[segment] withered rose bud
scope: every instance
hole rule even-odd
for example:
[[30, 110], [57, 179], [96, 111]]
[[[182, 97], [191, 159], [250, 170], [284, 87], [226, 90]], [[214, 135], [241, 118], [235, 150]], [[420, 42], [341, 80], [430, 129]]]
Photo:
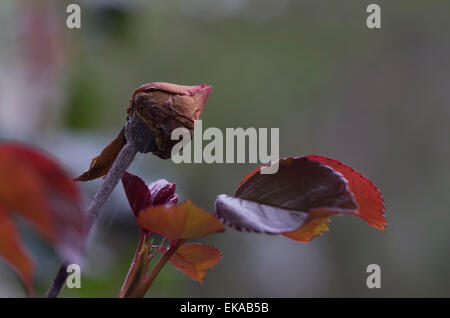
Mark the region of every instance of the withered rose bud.
[[194, 126], [194, 121], [199, 119], [202, 113], [211, 90], [211, 86], [202, 85], [198, 86], [185, 86], [161, 82], [156, 82], [143, 85], [134, 92], [127, 109], [128, 119], [137, 116], [144, 121], [147, 126], [154, 132], [154, 136], [157, 149], [151, 151], [156, 155], [164, 159], [170, 158], [172, 148], [179, 141], [175, 140], [171, 140], [172, 131], [177, 128], [182, 127], [189, 129], [192, 133]]
[[[204, 85], [194, 86], [186, 86], [160, 82], [155, 82], [142, 85], [134, 92], [127, 109], [127, 115], [128, 125], [120, 133], [102, 152], [99, 156], [93, 159], [90, 168], [74, 180], [83, 181], [92, 180], [106, 175], [111, 167], [120, 151], [124, 146], [128, 139], [139, 140], [138, 150], [142, 152], [151, 152], [163, 159], [170, 159], [172, 147], [179, 141], [171, 139], [172, 130], [181, 127], [189, 129], [192, 135], [195, 120], [199, 120], [211, 90], [211, 86]], [[140, 119], [131, 121], [137, 117]]]

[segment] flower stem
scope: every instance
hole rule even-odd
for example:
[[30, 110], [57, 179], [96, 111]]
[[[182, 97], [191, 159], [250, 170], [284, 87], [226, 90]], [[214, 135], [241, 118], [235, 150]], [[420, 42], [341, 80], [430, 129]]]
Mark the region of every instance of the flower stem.
[[185, 240], [186, 239], [180, 239], [176, 241], [175, 241], [173, 245], [170, 246], [169, 250], [166, 251], [152, 270], [146, 279], [144, 283], [140, 289], [137, 293], [136, 297], [144, 297], [149, 288], [152, 284], [160, 272], [167, 262], [178, 249], [184, 244]]
[[144, 234], [141, 230], [140, 233], [140, 239], [134, 256], [130, 265], [130, 267], [126, 277], [119, 293], [118, 298], [124, 298], [127, 293], [128, 288], [130, 283], [134, 278], [136, 274], [139, 269], [138, 267], [140, 263], [139, 261], [139, 257], [142, 257], [141, 252], [142, 254], [142, 249], [148, 238], [148, 234]]
[[[88, 209], [87, 232], [89, 232], [96, 220], [103, 205], [114, 189], [136, 156], [137, 150], [136, 144], [132, 141], [128, 141], [126, 145], [122, 148], [110, 170], [106, 176], [103, 183], [96, 194]], [[56, 298], [60, 292], [68, 276], [67, 267], [71, 261], [66, 259], [60, 267], [52, 285], [46, 295], [47, 298]]]

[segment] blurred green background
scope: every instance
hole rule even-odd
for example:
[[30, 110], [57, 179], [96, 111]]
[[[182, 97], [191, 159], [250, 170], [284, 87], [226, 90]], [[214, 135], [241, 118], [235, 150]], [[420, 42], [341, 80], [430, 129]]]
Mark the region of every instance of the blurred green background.
[[[199, 240], [214, 244], [223, 251], [223, 259], [216, 268], [209, 270], [203, 285], [193, 282], [168, 264], [147, 294], [152, 297], [450, 297], [450, 180], [450, 106], [450, 34], [450, 1], [375, 1], [382, 7], [382, 29], [370, 31], [366, 26], [366, 6], [374, 1], [211, 0], [146, 1], [142, 0], [38, 1], [1, 0], [0, 5], [0, 138], [27, 142], [53, 153], [74, 176], [85, 170], [94, 156], [117, 134], [125, 120], [125, 108], [134, 89], [145, 82], [164, 81], [187, 85], [210, 84], [213, 89], [202, 117], [204, 127], [280, 127], [280, 156], [320, 154], [336, 158], [364, 173], [380, 188], [387, 203], [388, 231], [382, 232], [372, 228], [356, 217], [335, 217], [330, 226], [331, 231], [307, 244], [294, 242], [282, 237], [242, 233], [231, 230]], [[120, 185], [111, 197], [90, 237], [82, 275], [82, 289], [63, 290], [63, 297], [113, 297], [117, 295], [136, 247], [139, 234]], [[162, 178], [176, 183], [182, 199], [190, 198], [205, 210], [214, 211], [215, 196], [222, 193], [232, 194], [243, 176], [257, 166], [253, 164], [175, 164], [150, 155], [139, 155], [130, 170], [149, 182]], [[42, 295], [49, 286], [59, 265], [58, 255], [25, 228], [26, 244], [37, 261], [37, 295]], [[21, 285], [11, 270], [0, 263], [0, 297], [25, 296]], [[73, 2], [80, 4], [82, 11], [82, 29], [66, 28], [66, 6]], [[381, 289], [369, 290], [366, 286], [366, 266], [373, 263], [381, 265]], [[102, 181], [81, 184], [87, 204]]]

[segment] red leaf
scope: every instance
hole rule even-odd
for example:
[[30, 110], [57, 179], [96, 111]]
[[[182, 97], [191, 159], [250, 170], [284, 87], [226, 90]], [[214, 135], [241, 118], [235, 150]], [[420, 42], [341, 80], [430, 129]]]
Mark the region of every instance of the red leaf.
[[[206, 275], [206, 270], [215, 267], [220, 260], [222, 256], [221, 252], [216, 247], [203, 244], [193, 243], [189, 243], [181, 246], [169, 260], [174, 266], [190, 278], [201, 283]], [[162, 253], [166, 252], [168, 248], [164, 246], [159, 247], [159, 249]]]
[[334, 159], [328, 158], [324, 156], [310, 155], [307, 158], [329, 166], [342, 174], [347, 179], [349, 188], [352, 192], [359, 207], [358, 211], [353, 214], [356, 215], [366, 220], [368, 224], [376, 228], [384, 231], [387, 224], [384, 212], [384, 201], [381, 194], [376, 186], [366, 177], [352, 168]]
[[[81, 208], [81, 201], [78, 188], [68, 175], [53, 160], [37, 151], [21, 145], [8, 143], [2, 143], [0, 147], [0, 207], [7, 212], [3, 216], [3, 225], [10, 229], [5, 236], [15, 245], [20, 246], [11, 226], [13, 222], [4, 220], [11, 217], [11, 213], [16, 213], [25, 219], [32, 226], [66, 258], [75, 259], [80, 255], [84, 239], [86, 233], [85, 228], [86, 220]], [[16, 258], [24, 260], [23, 266], [28, 267], [24, 250], [18, 247]], [[30, 274], [21, 274], [28, 279]], [[6, 258], [11, 259], [11, 254]], [[27, 280], [26, 285], [31, 284]]]
[[148, 187], [142, 179], [135, 175], [125, 172], [122, 178], [122, 183], [129, 203], [135, 217], [136, 219], [142, 209], [143, 210], [148, 207], [152, 206], [152, 196]]
[[[326, 176], [305, 172], [295, 174], [292, 170], [292, 176], [270, 175], [260, 175], [260, 167], [251, 172], [241, 181], [236, 192], [235, 197], [246, 200], [239, 200], [222, 195], [216, 200], [217, 213], [227, 224], [241, 230], [278, 234], [293, 225], [302, 223], [302, 217], [292, 218], [294, 211], [285, 211], [281, 210], [276, 213], [274, 206], [307, 213], [308, 217], [296, 231], [281, 233], [285, 236], [298, 241], [308, 241], [328, 230], [329, 215], [343, 213], [356, 215], [365, 219], [369, 225], [384, 230], [387, 224], [384, 218], [384, 202], [379, 191], [372, 182], [358, 172], [336, 160], [321, 156], [311, 155], [307, 157], [280, 159], [280, 167], [284, 168], [289, 160], [296, 162], [302, 159], [317, 162], [340, 174], [343, 181], [347, 183], [346, 187], [355, 201], [353, 206], [347, 204], [334, 206], [326, 202], [327, 192], [332, 197], [337, 197], [330, 192], [321, 183], [325, 181]], [[298, 185], [315, 185], [322, 189], [322, 198], [313, 190]], [[315, 204], [307, 197], [312, 194], [318, 199]], [[298, 204], [302, 199], [306, 205]], [[247, 200], [254, 201], [251, 204]]]
[[149, 207], [167, 204], [176, 204], [178, 201], [178, 197], [175, 193], [176, 187], [176, 183], [169, 183], [166, 179], [161, 179], [152, 183], [148, 186], [141, 178], [133, 174], [126, 172], [122, 178], [122, 182], [126, 195], [135, 218], [138, 218], [139, 212]]
[[323, 219], [330, 215], [341, 213], [352, 213], [356, 207], [353, 197], [348, 189], [346, 180], [332, 169], [317, 162], [304, 158], [294, 158], [280, 159], [278, 172], [274, 174], [258, 174], [260, 167], [244, 178], [237, 190], [234, 198], [224, 195], [219, 196], [216, 201], [216, 208], [217, 214], [226, 224], [239, 230], [243, 230], [263, 233], [276, 234], [289, 233], [317, 219]]
[[212, 214], [205, 211], [197, 207], [189, 200], [179, 205], [170, 205], [151, 207], [141, 211], [138, 217], [138, 224], [143, 228], [147, 230], [161, 235], [167, 238], [172, 242], [179, 239], [186, 239], [203, 236], [224, 230], [223, 224]]
[[31, 259], [24, 249], [18, 232], [8, 213], [0, 207], [0, 256], [14, 269], [24, 285], [28, 294], [31, 295], [33, 290], [34, 269], [34, 265]]

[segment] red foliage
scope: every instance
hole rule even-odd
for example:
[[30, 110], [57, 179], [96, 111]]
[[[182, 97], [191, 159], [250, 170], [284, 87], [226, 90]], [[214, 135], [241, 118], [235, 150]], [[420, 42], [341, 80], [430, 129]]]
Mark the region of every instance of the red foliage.
[[216, 210], [219, 217], [227, 224], [239, 230], [258, 232], [272, 234], [281, 234], [296, 241], [308, 241], [328, 230], [329, 216], [337, 214], [352, 214], [364, 218], [368, 224], [383, 231], [387, 224], [384, 218], [384, 202], [379, 191], [370, 180], [350, 167], [336, 160], [322, 156], [311, 155], [304, 157], [293, 157], [280, 159], [278, 172], [274, 174], [260, 174], [260, 167], [251, 172], [242, 180], [237, 189], [234, 197], [223, 195], [217, 197], [216, 204]]
[[29, 292], [32, 290], [33, 266], [23, 247], [16, 227], [12, 218], [15, 213], [24, 219], [65, 257], [72, 258], [78, 257], [81, 251], [86, 232], [85, 228], [86, 220], [81, 208], [81, 198], [78, 188], [69, 175], [52, 159], [38, 151], [19, 144], [3, 143], [0, 147], [0, 229], [1, 236], [0, 253], [19, 275]]

